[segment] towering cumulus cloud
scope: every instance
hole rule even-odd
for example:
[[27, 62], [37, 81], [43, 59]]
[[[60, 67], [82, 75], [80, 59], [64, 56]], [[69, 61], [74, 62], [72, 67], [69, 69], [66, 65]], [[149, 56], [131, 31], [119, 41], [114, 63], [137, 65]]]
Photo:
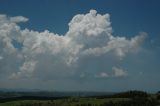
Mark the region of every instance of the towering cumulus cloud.
[[112, 36], [112, 30], [109, 13], [104, 15], [98, 14], [96, 10], [90, 10], [90, 12], [86, 14], [79, 14], [73, 17], [69, 24], [69, 29], [65, 35], [61, 36], [52, 32], [45, 30], [44, 32], [40, 32], [27, 29], [22, 30], [18, 24], [19, 23], [28, 21], [28, 19], [22, 16], [13, 17], [9, 17], [5, 15], [0, 15], [0, 78], [16, 79], [29, 78], [48, 79], [53, 80], [67, 78], [85, 78], [83, 77], [92, 78], [108, 78], [112, 76], [111, 74], [113, 70], [115, 73], [115, 77], [122, 76], [128, 76], [127, 71], [123, 72], [123, 70], [115, 67], [114, 63], [119, 61], [123, 61], [124, 57], [134, 52], [138, 53], [144, 40], [146, 36], [146, 33], [141, 33], [133, 38], [127, 39], [126, 37]]

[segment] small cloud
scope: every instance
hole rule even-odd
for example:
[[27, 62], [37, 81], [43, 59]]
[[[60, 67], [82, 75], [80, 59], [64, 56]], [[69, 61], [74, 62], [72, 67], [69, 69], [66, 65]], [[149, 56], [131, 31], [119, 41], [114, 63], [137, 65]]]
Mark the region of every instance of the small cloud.
[[128, 73], [124, 70], [120, 68], [114, 67], [112, 67], [113, 73], [114, 71], [114, 76], [117, 77], [124, 77], [128, 76]]
[[4, 59], [2, 58], [4, 57], [0, 56], [0, 60]]
[[21, 16], [18, 16], [14, 17], [10, 17], [10, 21], [14, 23], [25, 22], [29, 20], [28, 18]]
[[109, 76], [106, 72], [102, 72], [100, 73], [95, 75], [96, 78], [108, 78]]
[[139, 72], [139, 75], [143, 75], [144, 74], [141, 70], [141, 72]]
[[152, 38], [150, 41], [151, 44], [154, 44], [155, 42], [154, 38], [153, 40]]
[[81, 75], [80, 73], [80, 78], [84, 78], [86, 76], [83, 72]]

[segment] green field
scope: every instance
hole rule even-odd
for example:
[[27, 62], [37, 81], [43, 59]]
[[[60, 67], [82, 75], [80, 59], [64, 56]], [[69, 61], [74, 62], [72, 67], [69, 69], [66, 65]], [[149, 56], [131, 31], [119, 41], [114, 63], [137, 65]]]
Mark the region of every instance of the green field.
[[1, 106], [159, 106], [160, 104], [160, 95], [159, 93], [155, 94], [147, 94], [146, 92], [138, 91], [128, 91], [130, 92], [125, 92], [112, 95], [97, 96], [87, 97], [80, 97], [76, 96], [56, 98], [48, 98], [46, 99], [45, 97], [40, 99], [37, 97], [25, 97], [27, 98], [22, 97], [15, 99], [8, 99], [6, 98], [4, 102], [1, 98], [0, 105]]
[[87, 105], [91, 106], [89, 105], [99, 106], [107, 102], [110, 102], [117, 103], [121, 101], [128, 101], [131, 99], [125, 98], [110, 98], [104, 99], [88, 98], [82, 98], [76, 97], [74, 98], [65, 99], [53, 100], [25, 100], [15, 101], [3, 103], [0, 103], [0, 106], [31, 106], [29, 105], [38, 106], [77, 106], [86, 105], [89, 106]]

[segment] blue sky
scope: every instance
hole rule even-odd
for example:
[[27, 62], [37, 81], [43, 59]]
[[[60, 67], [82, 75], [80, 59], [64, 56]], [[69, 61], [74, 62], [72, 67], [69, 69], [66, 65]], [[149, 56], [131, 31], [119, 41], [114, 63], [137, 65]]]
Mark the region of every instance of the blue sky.
[[[84, 0], [86, 1], [78, 0], [20, 0], [0, 0], [0, 14], [4, 14], [8, 17], [23, 16], [30, 20], [24, 23], [16, 23], [16, 25], [21, 27], [21, 31], [14, 31], [15, 35], [19, 36], [23, 36], [22, 41], [16, 40], [19, 38], [13, 38], [12, 35], [5, 35], [11, 38], [11, 45], [12, 45], [19, 50], [11, 54], [6, 54], [1, 49], [0, 54], [0, 67], [1, 71], [0, 73], [3, 77], [0, 82], [3, 88], [33, 88], [40, 87], [40, 89], [69, 90], [75, 90], [108, 91], [119, 91], [132, 89], [152, 91], [156, 91], [160, 89], [159, 79], [160, 71], [160, 59], [159, 55], [160, 51], [160, 20], [159, 22], [160, 16], [159, 8], [160, 1], [156, 0], [123, 0], [119, 1], [113, 0]], [[138, 44], [135, 46], [141, 49], [138, 53], [130, 53], [130, 51], [137, 51], [136, 50], [122, 49], [122, 53], [126, 50], [127, 52], [121, 61], [116, 59], [116, 55], [106, 53], [97, 57], [89, 55], [82, 57], [80, 53], [73, 57], [75, 62], [72, 68], [68, 66], [65, 66], [65, 63], [61, 62], [61, 58], [63, 58], [63, 55], [70, 54], [71, 45], [77, 44], [76, 49], [80, 46], [81, 42], [83, 46], [87, 46], [82, 49], [78, 49], [78, 51], [82, 51], [88, 47], [92, 48], [101, 46], [104, 41], [100, 41], [100, 42], [93, 40], [95, 38], [85, 38], [87, 39], [91, 39], [94, 41], [82, 41], [86, 39], [84, 39], [77, 37], [74, 42], [75, 43], [69, 45], [69, 51], [62, 50], [58, 55], [47, 53], [52, 50], [46, 50], [45, 53], [40, 55], [34, 54], [35, 55], [34, 59], [26, 58], [26, 53], [29, 58], [32, 55], [31, 52], [22, 49], [26, 47], [31, 48], [31, 46], [25, 43], [29, 40], [34, 46], [34, 43], [41, 42], [33, 39], [40, 39], [37, 37], [28, 39], [30, 38], [28, 37], [41, 36], [41, 32], [48, 36], [52, 36], [51, 33], [58, 34], [58, 36], [72, 36], [72, 32], [69, 28], [71, 27], [67, 25], [71, 22], [72, 18], [78, 14], [93, 14], [88, 12], [92, 9], [97, 10], [97, 13], [103, 15], [107, 13], [110, 15], [110, 19], [112, 30], [112, 36], [116, 37], [118, 36], [122, 38], [125, 37], [126, 40], [123, 42], [131, 42], [131, 39], [140, 34], [138, 32], [143, 32], [147, 33], [147, 37], [145, 39], [142, 44]], [[33, 66], [38, 63], [32, 71], [36, 74], [31, 77], [32, 81], [25, 78], [21, 82], [17, 79], [13, 80], [13, 83], [19, 82], [21, 84], [18, 86], [11, 84], [11, 80], [6, 78], [11, 74], [15, 76], [17, 72], [27, 73], [22, 71], [25, 66]], [[67, 76], [57, 74], [59, 73], [63, 73], [63, 69], [59, 67], [64, 65], [65, 70], [77, 70]], [[47, 61], [44, 67], [50, 67], [45, 69], [43, 69], [38, 72], [33, 70], [40, 70], [39, 66], [43, 66], [42, 59]], [[2, 40], [0, 40], [0, 46], [3, 50], [5, 47]], [[58, 37], [57, 45], [63, 45], [62, 41]], [[23, 59], [19, 59], [15, 58], [18, 54], [22, 55]], [[120, 75], [124, 76], [115, 78], [120, 74], [116, 74], [116, 72], [122, 72]], [[27, 34], [32, 35], [33, 32], [33, 36], [24, 37], [24, 35], [27, 36]], [[49, 88], [40, 86], [45, 85], [51, 87]], [[53, 70], [54, 72], [49, 68], [55, 68], [58, 70]], [[46, 72], [46, 76], [43, 76], [43, 71]], [[23, 30], [26, 28], [30, 31], [28, 32]], [[38, 56], [44, 57], [40, 60], [38, 58]], [[24, 81], [28, 83], [27, 85], [23, 85]], [[14, 69], [14, 72], [10, 72], [11, 69]], [[1, 19], [3, 23], [7, 23], [5, 21]], [[62, 47], [56, 46], [54, 49]], [[115, 76], [113, 75], [112, 71], [115, 72]], [[66, 83], [69, 83], [70, 86], [67, 86]], [[4, 36], [2, 32], [0, 36]], [[61, 39], [69, 39], [65, 37]], [[50, 43], [46, 43], [45, 48], [47, 44], [50, 45]], [[50, 32], [45, 32], [46, 29]], [[36, 30], [39, 34], [36, 35]], [[98, 35], [102, 35], [101, 33], [99, 34], [95, 33]], [[114, 42], [117, 44], [118, 40]], [[41, 47], [45, 45], [39, 45]], [[116, 50], [119, 50], [117, 46]], [[77, 49], [72, 50], [76, 51]], [[50, 60], [50, 58], [54, 60]], [[95, 78], [91, 78], [94, 76]]]
[[1, 14], [7, 14], [11, 16], [14, 16], [21, 15], [29, 18], [30, 20], [29, 22], [25, 23], [24, 27], [28, 27], [28, 28], [42, 31], [45, 29], [56, 32], [62, 34], [60, 33], [64, 34], [68, 29], [68, 23], [72, 18], [72, 17], [78, 13], [84, 13], [89, 10], [91, 9], [95, 9], [96, 10], [100, 13], [107, 13], [111, 14], [112, 25], [114, 29], [114, 32], [120, 34], [124, 34], [132, 36], [134, 33], [135, 35], [137, 31], [147, 31], [155, 36], [159, 34], [160, 32], [158, 29], [160, 22], [156, 20], [160, 19], [159, 7], [160, 9], [159, 4], [160, 2], [157, 0], [151, 1], [147, 0], [140, 0], [142, 1], [136, 0], [125, 0], [121, 1], [109, 0], [102, 0], [100, 1], [96, 0], [92, 1], [88, 0], [86, 1], [76, 0], [78, 1], [71, 0], [67, 1], [63, 0], [41, 0], [37, 2], [38, 1], [28, 0], [21, 0], [23, 1], [16, 0], [12, 1], [8, 0], [2, 0], [0, 6], [0, 10]]

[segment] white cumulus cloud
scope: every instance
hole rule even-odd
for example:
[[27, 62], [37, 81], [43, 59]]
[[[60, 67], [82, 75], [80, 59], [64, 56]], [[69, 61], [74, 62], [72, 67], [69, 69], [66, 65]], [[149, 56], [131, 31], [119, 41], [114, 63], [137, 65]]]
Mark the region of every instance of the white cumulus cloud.
[[[42, 79], [48, 79], [67, 78], [75, 76], [78, 74], [83, 73], [83, 77], [86, 76], [85, 73], [88, 75], [92, 74], [97, 73], [99, 64], [95, 64], [95, 61], [102, 61], [106, 63], [108, 62], [110, 58], [115, 58], [119, 61], [128, 54], [136, 51], [136, 54], [140, 49], [142, 44], [147, 34], [146, 33], [142, 33], [132, 38], [128, 39], [125, 37], [121, 37], [117, 35], [115, 37], [112, 33], [112, 30], [110, 18], [110, 14], [103, 14], [105, 15], [98, 14], [96, 10], [90, 10], [90, 12], [85, 14], [81, 14], [75, 15], [69, 23], [69, 29], [66, 34], [61, 36], [52, 32], [45, 30], [44, 32], [40, 32], [27, 29], [22, 30], [18, 24], [20, 22], [25, 22], [29, 19], [22, 16], [13, 17], [9, 17], [5, 15], [0, 15], [0, 56], [3, 57], [3, 61], [0, 64], [0, 73], [5, 73], [6, 77], [13, 78], [21, 78], [36, 77]], [[127, 74], [121, 69], [115, 68], [113, 64], [106, 64], [102, 67], [106, 67], [108, 65], [112, 65], [114, 73], [115, 71], [115, 76], [126, 76]], [[100, 73], [97, 77], [108, 77], [108, 73]], [[16, 46], [14, 43], [21, 45], [23, 47]], [[95, 67], [97, 68], [92, 68], [92, 66]], [[106, 57], [109, 56], [109, 58]]]
[[100, 73], [95, 75], [96, 78], [108, 78], [109, 76], [106, 72], [102, 72]]
[[124, 77], [128, 76], [128, 75], [127, 71], [126, 71], [121, 68], [113, 67], [112, 69], [114, 73], [114, 76], [117, 77]]

